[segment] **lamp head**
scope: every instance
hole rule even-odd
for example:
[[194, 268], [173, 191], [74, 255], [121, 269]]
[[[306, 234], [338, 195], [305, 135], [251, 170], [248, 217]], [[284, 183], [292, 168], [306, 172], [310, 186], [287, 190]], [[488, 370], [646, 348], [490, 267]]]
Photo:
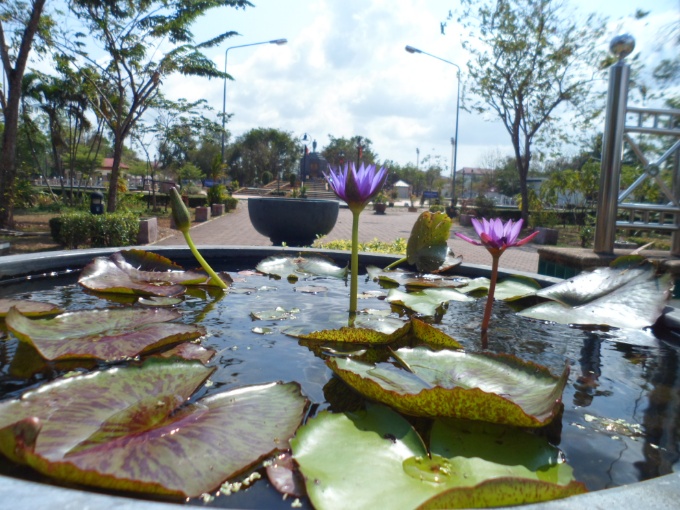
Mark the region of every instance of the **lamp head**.
[[405, 48], [406, 51], [410, 53], [422, 53], [422, 51], [409, 45], [406, 45]]
[[269, 44], [284, 45], [288, 43], [287, 39], [283, 38], [281, 39], [277, 39], [269, 41], [271, 43]]

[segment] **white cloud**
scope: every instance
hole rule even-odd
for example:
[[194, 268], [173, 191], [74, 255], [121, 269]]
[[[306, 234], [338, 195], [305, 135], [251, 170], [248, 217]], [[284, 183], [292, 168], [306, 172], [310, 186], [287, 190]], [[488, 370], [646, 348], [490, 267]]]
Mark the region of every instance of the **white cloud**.
[[[228, 126], [235, 136], [255, 127], [274, 127], [299, 135], [306, 132], [315, 137], [322, 147], [327, 141], [327, 135], [342, 136], [364, 135], [372, 140], [374, 149], [382, 159], [391, 159], [401, 163], [415, 162], [417, 147], [422, 157], [433, 152], [442, 156], [448, 164], [451, 157], [450, 140], [454, 133], [456, 93], [456, 68], [425, 55], [408, 54], [403, 47], [408, 44], [460, 65], [465, 77], [466, 56], [461, 47], [457, 27], [450, 22], [446, 37], [440, 34], [439, 27], [453, 4], [448, 0], [259, 0], [255, 8], [243, 11], [221, 10], [219, 15], [202, 21], [194, 32], [209, 37], [223, 30], [237, 30], [242, 36], [231, 40], [211, 55], [219, 68], [223, 68], [225, 47], [285, 37], [290, 41], [286, 46], [263, 45], [229, 51], [228, 71], [235, 79], [227, 84], [227, 112], [235, 114]], [[511, 155], [508, 133], [499, 122], [486, 122], [482, 116], [460, 111], [458, 167], [478, 165], [481, 157], [488, 149], [497, 147]], [[165, 93], [172, 97], [203, 98], [219, 112], [222, 108], [222, 81], [171, 77], [164, 84]], [[622, 16], [635, 12], [629, 0], [599, 2], [601, 8]], [[611, 25], [612, 34], [621, 29], [639, 30], [638, 47], [649, 45], [649, 28], [639, 24], [628, 27]], [[577, 9], [584, 11], [594, 6], [584, 0], [573, 0]], [[676, 9], [675, 1], [661, 0], [659, 9]], [[655, 26], [658, 21], [651, 17], [644, 22]]]

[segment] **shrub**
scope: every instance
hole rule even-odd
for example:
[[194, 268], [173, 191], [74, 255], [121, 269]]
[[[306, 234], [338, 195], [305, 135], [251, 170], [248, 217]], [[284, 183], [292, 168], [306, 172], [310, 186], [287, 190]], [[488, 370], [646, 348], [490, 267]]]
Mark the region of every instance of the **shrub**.
[[108, 247], [127, 246], [136, 244], [139, 230], [139, 220], [136, 215], [129, 213], [111, 213], [113, 214], [95, 215], [91, 215], [90, 236], [90, 245], [93, 247]]
[[226, 197], [226, 190], [222, 184], [217, 184], [209, 188], [207, 192], [207, 197], [208, 203], [211, 207], [214, 204], [219, 204], [223, 203]]
[[442, 205], [436, 204], [429, 206], [429, 212], [433, 213], [438, 212], [444, 212], [446, 211], [446, 207]]
[[92, 214], [84, 212], [64, 213], [60, 218], [60, 224], [58, 238], [55, 240], [62, 245], [70, 249], [75, 249], [82, 245], [87, 244], [90, 237], [90, 225]]
[[490, 218], [494, 217], [496, 213], [496, 209], [495, 202], [483, 195], [480, 195], [475, 198], [474, 205], [478, 215], [484, 218]]
[[225, 206], [225, 211], [228, 212], [235, 209], [236, 208], [239, 200], [231, 196], [226, 197], [223, 202]]
[[70, 249], [75, 249], [80, 246], [88, 244], [93, 247], [108, 247], [127, 246], [136, 244], [139, 230], [139, 220], [137, 216], [131, 213], [117, 213], [98, 215], [93, 215], [88, 212], [63, 213], [60, 217], [50, 219], [50, 228], [53, 239], [61, 245]]

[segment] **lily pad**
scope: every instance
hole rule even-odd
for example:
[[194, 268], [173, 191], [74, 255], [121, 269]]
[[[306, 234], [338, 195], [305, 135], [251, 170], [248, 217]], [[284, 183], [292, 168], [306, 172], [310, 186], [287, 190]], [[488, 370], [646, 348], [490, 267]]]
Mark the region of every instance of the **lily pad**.
[[276, 309], [251, 312], [251, 317], [256, 320], [284, 320], [295, 319], [297, 314], [300, 310], [296, 308], [288, 311], [281, 307], [277, 307]]
[[497, 284], [494, 294], [494, 298], [498, 300], [508, 301], [512, 301], [535, 295], [541, 288], [540, 284], [532, 278], [518, 275], [514, 275], [507, 278], [505, 278]]
[[[470, 501], [491, 496], [496, 507], [541, 501], [585, 492], [583, 485], [569, 480], [565, 486], [538, 480], [540, 475], [521, 465], [498, 464], [475, 456], [466, 457], [460, 454], [445, 457], [434, 451], [441, 446], [433, 444], [429, 455], [422, 440], [405, 419], [384, 406], [369, 406], [366, 411], [334, 414], [322, 412], [300, 428], [291, 443], [294, 457], [305, 477], [307, 492], [315, 508], [321, 509], [352, 508], [420, 508], [427, 503], [436, 505], [436, 497], [447, 498], [444, 508], [467, 508]], [[569, 468], [542, 467], [548, 470], [568, 472]], [[462, 506], [453, 497], [456, 493], [461, 495]], [[525, 443], [519, 442], [519, 449]]]
[[444, 304], [450, 301], [470, 302], [475, 300], [454, 289], [438, 288], [429, 288], [424, 290], [410, 293], [403, 292], [397, 289], [390, 289], [385, 300], [388, 302], [406, 307], [415, 312], [427, 316], [434, 316], [439, 308]]
[[553, 377], [546, 368], [505, 355], [477, 354], [445, 350], [434, 352], [426, 348], [420, 347], [413, 349], [403, 348], [396, 351], [397, 359], [411, 370], [400, 369], [389, 363], [370, 365], [349, 359], [335, 358], [327, 360], [329, 367], [354, 389], [370, 399], [384, 403], [403, 413], [416, 416], [461, 418], [526, 427], [539, 427], [547, 424], [557, 415], [561, 407], [561, 397], [568, 378], [568, 365], [560, 378]]
[[342, 279], [346, 277], [348, 271], [347, 267], [342, 268], [336, 265], [329, 258], [318, 255], [304, 256], [294, 257], [282, 255], [274, 255], [262, 260], [256, 267], [257, 270], [265, 274], [280, 278], [297, 279], [300, 274], [308, 274], [312, 275], [330, 277]]
[[28, 465], [39, 472], [63, 482], [74, 482], [107, 489], [194, 497], [217, 488], [225, 480], [245, 470], [276, 449], [286, 445], [302, 420], [306, 404], [298, 385], [273, 383], [236, 389], [211, 396], [189, 405], [184, 403], [213, 371], [196, 362], [182, 362], [153, 360], [140, 367], [117, 368], [59, 380], [27, 393], [20, 399], [0, 403], [0, 451], [13, 461]]
[[206, 365], [215, 354], [215, 350], [206, 348], [198, 344], [190, 342], [186, 342], [159, 353], [158, 356], [164, 358], [171, 358], [175, 357], [186, 360], [197, 360]]
[[[530, 318], [564, 324], [591, 325], [638, 329], [653, 325], [662, 313], [669, 295], [672, 284], [671, 277], [667, 274], [657, 278], [652, 266], [621, 270], [606, 268], [593, 274], [589, 273], [544, 289], [536, 294], [558, 301], [539, 304], [521, 311], [519, 315]], [[597, 286], [601, 282], [609, 292], [603, 293]], [[608, 274], [610, 279], [601, 281]]]
[[179, 318], [180, 313], [170, 309], [149, 309], [119, 308], [71, 312], [49, 319], [30, 319], [24, 316], [15, 309], [11, 309], [6, 318], [6, 323], [11, 332], [21, 340], [33, 345], [45, 359], [52, 360], [75, 358], [92, 358], [110, 361], [127, 359], [163, 346], [193, 340], [205, 334], [204, 328], [198, 326], [167, 322]]
[[412, 318], [411, 321], [412, 333], [417, 339], [435, 348], [461, 349], [464, 347], [457, 341], [431, 324], [427, 323], [416, 318]]
[[390, 285], [404, 285], [408, 290], [426, 288], [457, 288], [464, 287], [469, 279], [464, 278], [444, 276], [436, 272], [430, 273], [416, 273], [400, 269], [385, 270], [374, 266], [367, 266], [366, 270], [371, 279]]
[[452, 221], [448, 215], [442, 212], [431, 213], [427, 211], [421, 214], [414, 224], [407, 245], [407, 259], [409, 264], [416, 266], [420, 272], [430, 272], [439, 269], [443, 264], [450, 250], [447, 244], [449, 238]]
[[343, 327], [336, 329], [332, 329], [303, 333], [293, 334], [293, 331], [287, 331], [286, 333], [301, 339], [323, 342], [340, 342], [358, 344], [366, 344], [383, 345], [391, 343], [401, 338], [410, 331], [410, 324], [399, 319], [381, 318], [375, 318], [364, 316], [357, 316], [354, 327]]
[[36, 317], [54, 315], [62, 312], [62, 309], [50, 303], [49, 303], [20, 299], [0, 298], [0, 318], [4, 318], [12, 307], [13, 307], [27, 317]]

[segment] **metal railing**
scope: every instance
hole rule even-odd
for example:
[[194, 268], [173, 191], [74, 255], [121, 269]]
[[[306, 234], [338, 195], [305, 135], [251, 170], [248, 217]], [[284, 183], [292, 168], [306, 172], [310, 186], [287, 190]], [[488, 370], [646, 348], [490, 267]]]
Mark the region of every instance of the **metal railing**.
[[[634, 40], [629, 35], [615, 37], [610, 46], [611, 51], [620, 59], [610, 70], [610, 75], [602, 154], [602, 160], [594, 252], [613, 254], [616, 228], [672, 232], [671, 255], [680, 257], [680, 110], [632, 107], [627, 105], [627, 100], [630, 68], [623, 59], [634, 49]], [[643, 172], [626, 190], [620, 190], [621, 160], [624, 140], [640, 161]], [[641, 136], [671, 137], [670, 147], [664, 150], [662, 155], [652, 161], [647, 157], [640, 141]], [[662, 198], [658, 203], [634, 202], [635, 191], [647, 182], [651, 182], [658, 187]], [[661, 168], [674, 154], [671, 187], [662, 179]], [[638, 141], [633, 137], [635, 133], [640, 135]]]

